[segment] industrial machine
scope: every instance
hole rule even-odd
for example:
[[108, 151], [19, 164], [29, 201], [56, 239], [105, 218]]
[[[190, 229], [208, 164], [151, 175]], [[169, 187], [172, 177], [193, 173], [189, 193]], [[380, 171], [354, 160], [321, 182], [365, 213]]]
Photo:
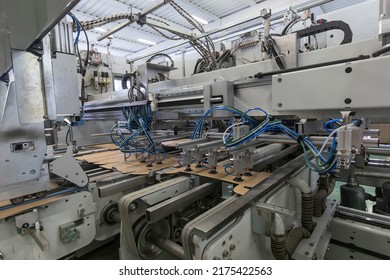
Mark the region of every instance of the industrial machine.
[[[0, 1], [0, 9], [5, 12], [0, 22], [2, 29], [12, 31], [0, 33], [1, 43], [0, 122], [0, 259], [55, 259], [79, 256], [109, 241], [120, 233], [120, 258], [128, 259], [388, 259], [390, 255], [390, 201], [388, 161], [389, 150], [378, 143], [379, 130], [370, 129], [370, 120], [387, 118], [390, 101], [386, 94], [390, 84], [387, 75], [389, 69], [387, 17], [390, 1], [381, 1], [379, 38], [354, 42], [352, 30], [346, 22], [317, 20], [310, 11], [310, 4], [297, 10], [292, 7], [285, 13], [285, 28], [278, 34], [271, 34], [272, 10], [260, 10], [263, 30], [242, 36], [232, 43], [232, 48], [219, 53], [203, 47], [211, 38], [201, 40], [193, 34], [184, 34], [172, 27], [163, 29], [188, 40], [203, 55], [196, 65], [192, 76], [169, 79], [175, 63], [165, 54], [159, 54], [134, 70], [122, 59], [98, 53], [92, 48], [82, 53], [70, 34], [75, 30], [76, 36], [94, 26], [117, 20], [118, 16], [82, 23], [70, 13], [72, 22], [62, 19], [78, 1], [56, 1], [55, 9], [45, 2], [40, 3], [48, 13], [45, 25], [29, 33], [24, 42], [18, 42], [13, 29], [22, 27], [12, 22], [17, 2]], [[121, 27], [134, 22], [162, 28], [145, 16], [166, 3], [182, 11], [175, 1], [159, 1], [139, 15], [127, 14], [121, 16], [127, 20]], [[330, 30], [343, 32], [339, 46], [328, 47], [319, 37]], [[255, 48], [259, 62], [244, 63], [247, 48]], [[32, 16], [22, 23], [24, 28], [31, 25]], [[121, 76], [120, 89], [114, 86], [117, 76]]]

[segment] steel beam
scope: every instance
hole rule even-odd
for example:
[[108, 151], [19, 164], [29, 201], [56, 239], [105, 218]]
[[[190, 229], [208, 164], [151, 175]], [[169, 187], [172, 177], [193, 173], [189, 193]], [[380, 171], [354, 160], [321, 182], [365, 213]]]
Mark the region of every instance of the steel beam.
[[160, 203], [151, 207], [146, 210], [146, 219], [149, 223], [153, 223], [185, 207], [190, 205], [195, 202], [205, 197], [206, 195], [215, 191], [214, 183], [206, 183], [202, 185], [179, 195], [170, 199]]

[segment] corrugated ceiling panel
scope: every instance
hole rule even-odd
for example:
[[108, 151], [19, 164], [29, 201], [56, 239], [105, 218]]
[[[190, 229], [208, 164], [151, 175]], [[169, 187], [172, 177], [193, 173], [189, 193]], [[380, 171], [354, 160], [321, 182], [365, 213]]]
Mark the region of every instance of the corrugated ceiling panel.
[[138, 9], [142, 10], [144, 9], [155, 2], [155, 0], [120, 0], [119, 2], [125, 3], [126, 5], [131, 6]]
[[331, 12], [337, 10], [353, 5], [363, 2], [368, 1], [366, 0], [334, 0], [334, 1], [321, 5], [321, 7], [325, 13]]
[[[187, 12], [197, 16], [209, 22], [216, 21], [219, 19], [264, 1], [272, 1], [270, 0], [173, 0], [178, 4]], [[74, 13], [81, 21], [121, 13], [129, 13], [133, 10], [136, 13], [148, 7], [156, 1], [154, 0], [81, 0], [74, 9]], [[111, 53], [122, 54], [126, 53], [129, 55], [149, 47], [148, 46], [136, 40], [140, 38], [154, 42], [158, 44], [168, 40], [148, 26], [142, 27], [134, 23], [115, 34], [112, 43], [112, 49]], [[152, 18], [169, 23], [174, 23], [187, 29], [194, 29], [169, 3], [148, 16]], [[320, 6], [325, 13], [344, 8], [367, 0], [336, 0]], [[97, 42], [97, 38], [101, 33], [94, 30], [87, 32], [91, 34], [89, 40], [104, 51], [107, 41]], [[101, 26], [106, 30], [110, 29], [120, 23], [116, 22]], [[80, 45], [85, 44], [83, 36], [79, 36], [81, 40]]]
[[[219, 17], [219, 18], [224, 17], [234, 12], [250, 7], [249, 2], [251, 1], [231, 1], [209, 0], [188, 0], [188, 2], [192, 3], [201, 7], [211, 13]], [[257, 4], [253, 1], [250, 2], [254, 5]]]

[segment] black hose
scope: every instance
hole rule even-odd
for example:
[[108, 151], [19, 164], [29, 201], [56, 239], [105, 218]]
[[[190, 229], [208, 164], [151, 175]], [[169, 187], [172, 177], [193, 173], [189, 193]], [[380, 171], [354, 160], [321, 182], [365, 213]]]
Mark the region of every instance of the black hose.
[[268, 42], [267, 40], [267, 44], [269, 48], [271, 51], [272, 55], [274, 58], [276, 63], [281, 70], [284, 70], [285, 68], [285, 66], [276, 48], [277, 46], [275, 47], [276, 44], [272, 37], [270, 35]]
[[295, 18], [295, 19], [288, 23], [283, 30], [281, 34], [281, 36], [282, 36], [286, 35], [288, 30], [296, 23], [299, 21], [297, 20], [301, 18]]
[[310, 232], [304, 228], [299, 227], [295, 227], [297, 228], [292, 229], [289, 233], [286, 240], [286, 250], [290, 258], [292, 256], [299, 244], [302, 240], [310, 237]]
[[323, 203], [328, 195], [328, 194], [327, 190], [323, 189], [319, 189], [317, 193], [313, 198], [313, 216], [316, 217], [321, 217], [323, 212]]
[[122, 89], [128, 89], [127, 83], [129, 79], [133, 76], [133, 73], [126, 73], [123, 77], [121, 83], [122, 85]]
[[267, 76], [270, 76], [282, 74], [299, 71], [317, 68], [334, 65], [336, 64], [340, 64], [361, 60], [368, 59], [371, 57], [367, 55], [359, 55], [361, 56], [351, 58], [338, 60], [327, 62], [298, 67], [285, 69], [281, 70], [266, 72], [259, 72], [252, 77], [257, 78], [263, 78]]
[[156, 54], [149, 58], [146, 62], [147, 63], [149, 63], [154, 59], [158, 57], [165, 57], [169, 59], [171, 63], [170, 67], [174, 67], [174, 62], [172, 58], [170, 58], [172, 57], [164, 53], [159, 53], [157, 54]]
[[376, 202], [376, 196], [374, 196], [368, 193], [364, 194], [366, 195], [366, 200], [373, 201], [371, 202]]
[[331, 21], [318, 25], [314, 25], [296, 32], [298, 38], [301, 38], [314, 35], [336, 29], [344, 32], [344, 36], [343, 40], [340, 44], [346, 44], [352, 42], [353, 34], [351, 29], [349, 25], [346, 23], [342, 21]]
[[321, 175], [319, 182], [318, 190], [317, 194], [313, 197], [313, 216], [316, 217], [321, 217], [323, 212], [326, 208], [326, 198], [333, 192], [335, 185], [336, 179], [337, 178], [333, 177], [328, 176], [330, 175], [324, 176]]

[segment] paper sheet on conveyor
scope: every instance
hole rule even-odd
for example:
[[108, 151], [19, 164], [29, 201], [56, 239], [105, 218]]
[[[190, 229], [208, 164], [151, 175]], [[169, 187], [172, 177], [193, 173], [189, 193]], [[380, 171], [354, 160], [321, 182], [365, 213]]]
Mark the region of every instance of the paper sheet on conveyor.
[[212, 178], [231, 183], [236, 185], [235, 190], [234, 188], [235, 193], [242, 195], [271, 175], [269, 173], [261, 172], [260, 173], [252, 172], [252, 176], [243, 176], [243, 182], [238, 182], [234, 181], [234, 176], [226, 174], [222, 166], [217, 166], [217, 174], [208, 174], [209, 170], [203, 167], [199, 168], [192, 167], [192, 171], [187, 172], [184, 167], [180, 167], [178, 163], [180, 156], [169, 156], [160, 164], [155, 163], [150, 167], [146, 167], [147, 163], [142, 163], [139, 158], [132, 156], [125, 161], [124, 156], [120, 151], [107, 151], [77, 157], [78, 160], [84, 160], [90, 163], [96, 164], [104, 168], [117, 170], [123, 173], [138, 175], [146, 175], [154, 171], [161, 171], [165, 174], [173, 174], [182, 173], [193, 174], [205, 177]]

